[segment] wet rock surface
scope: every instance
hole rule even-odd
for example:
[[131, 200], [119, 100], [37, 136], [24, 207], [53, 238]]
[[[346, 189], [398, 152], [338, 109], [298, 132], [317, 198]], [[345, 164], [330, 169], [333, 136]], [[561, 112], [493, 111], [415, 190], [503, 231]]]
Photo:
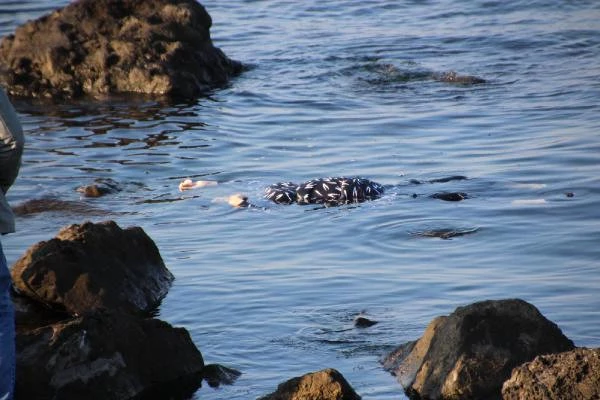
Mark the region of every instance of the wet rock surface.
[[200, 386], [202, 369], [204, 365], [202, 356], [191, 340], [187, 331], [182, 328], [176, 328], [156, 319], [139, 317], [118, 312], [95, 311], [76, 318], [17, 334], [17, 372], [16, 399], [111, 399], [152, 398], [168, 389], [170, 396], [186, 394], [190, 395]]
[[544, 317], [534, 306], [519, 299], [485, 301], [458, 308], [451, 315], [438, 317], [431, 322], [423, 335], [419, 340], [402, 345], [383, 359], [384, 367], [395, 375], [409, 396], [416, 398], [441, 399], [467, 399], [500, 398], [502, 384], [509, 376], [513, 368], [542, 354], [556, 353], [573, 349], [573, 342], [565, 337], [556, 325]]
[[75, 224], [63, 228], [54, 239], [38, 243], [30, 248], [12, 267], [11, 273], [15, 287], [21, 293], [51, 308], [74, 315], [101, 308], [119, 310], [132, 313], [145, 313], [155, 308], [166, 294], [174, 277], [166, 268], [157, 247], [140, 227], [121, 229], [113, 220], [96, 224], [89, 222], [79, 225]]
[[243, 71], [241, 63], [230, 59], [219, 49], [214, 47], [210, 37], [211, 17], [202, 5], [193, 0], [78, 0], [61, 9], [18, 27], [14, 34], [5, 37], [0, 44], [0, 83], [12, 95], [29, 97], [72, 98], [88, 95], [97, 96], [119, 93], [136, 93], [182, 97], [194, 97], [227, 83], [231, 77]]
[[234, 383], [242, 374], [240, 371], [217, 364], [209, 364], [204, 366], [201, 372], [201, 376], [203, 380], [207, 382], [210, 387], [216, 388], [222, 385], [230, 385]]
[[354, 390], [342, 375], [337, 370], [329, 368], [316, 372], [306, 374], [300, 377], [293, 378], [279, 385], [276, 391], [266, 396], [260, 398], [259, 400], [304, 400], [308, 399], [315, 400], [358, 400], [361, 398]]
[[379, 322], [363, 316], [357, 316], [354, 320], [354, 326], [358, 328], [367, 328], [375, 325]]
[[600, 399], [600, 349], [579, 348], [571, 351], [557, 354], [543, 355], [537, 357], [532, 361], [515, 368], [510, 379], [505, 382], [502, 389], [502, 395], [504, 400], [540, 400], [563, 399], [577, 400]]
[[466, 193], [462, 192], [438, 192], [428, 196], [431, 198], [442, 200], [444, 201], [455, 202], [461, 201], [466, 199], [470, 197]]
[[433, 74], [433, 78], [438, 81], [448, 83], [458, 84], [463, 85], [468, 85], [483, 84], [487, 82], [486, 80], [476, 76], [470, 75], [461, 75], [454, 71], [448, 71], [448, 72], [436, 74]]
[[111, 194], [119, 192], [122, 190], [122, 186], [111, 178], [99, 178], [94, 180], [94, 182], [90, 184], [78, 187], [77, 190], [79, 192], [85, 197], [99, 197], [103, 196], [107, 194]]

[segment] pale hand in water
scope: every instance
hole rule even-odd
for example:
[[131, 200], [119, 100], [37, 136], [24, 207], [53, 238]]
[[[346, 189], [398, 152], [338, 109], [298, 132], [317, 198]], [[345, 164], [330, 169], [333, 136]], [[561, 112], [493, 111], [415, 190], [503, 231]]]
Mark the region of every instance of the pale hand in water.
[[217, 181], [195, 181], [195, 182], [190, 179], [184, 179], [179, 185], [179, 190], [182, 191], [189, 190], [197, 188], [201, 188], [209, 186], [213, 186], [217, 185]]

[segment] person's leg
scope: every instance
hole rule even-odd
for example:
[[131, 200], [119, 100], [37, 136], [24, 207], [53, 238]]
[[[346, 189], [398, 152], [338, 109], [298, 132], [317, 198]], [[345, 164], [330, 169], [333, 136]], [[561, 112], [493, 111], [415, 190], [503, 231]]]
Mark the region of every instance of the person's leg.
[[13, 396], [15, 375], [15, 340], [14, 309], [10, 294], [11, 279], [6, 260], [0, 242], [0, 400], [12, 400]]

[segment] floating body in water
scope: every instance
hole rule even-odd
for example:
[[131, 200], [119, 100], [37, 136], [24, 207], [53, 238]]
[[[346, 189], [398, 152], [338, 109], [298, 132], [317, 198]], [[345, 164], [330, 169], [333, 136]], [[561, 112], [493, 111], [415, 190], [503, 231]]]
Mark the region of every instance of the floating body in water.
[[[265, 198], [279, 204], [322, 204], [328, 206], [334, 206], [346, 204], [358, 203], [379, 198], [385, 193], [385, 186], [365, 178], [357, 177], [329, 177], [310, 180], [300, 184], [289, 182], [281, 182], [269, 186], [264, 190]], [[180, 191], [216, 185], [214, 181], [194, 181], [187, 179], [178, 184]], [[233, 194], [225, 200], [234, 207], [244, 207], [249, 205], [247, 196], [240, 194]], [[452, 193], [433, 194], [431, 197], [449, 201], [459, 201], [469, 197], [464, 193]], [[463, 176], [453, 176], [439, 180], [432, 180], [431, 183], [467, 179]]]
[[384, 192], [384, 187], [378, 183], [359, 177], [352, 178], [340, 177], [327, 177], [308, 181], [299, 185], [289, 182], [273, 184], [265, 189], [265, 197], [268, 199], [280, 204], [290, 204], [295, 202], [299, 204], [319, 204], [336, 205], [362, 202], [379, 198]]

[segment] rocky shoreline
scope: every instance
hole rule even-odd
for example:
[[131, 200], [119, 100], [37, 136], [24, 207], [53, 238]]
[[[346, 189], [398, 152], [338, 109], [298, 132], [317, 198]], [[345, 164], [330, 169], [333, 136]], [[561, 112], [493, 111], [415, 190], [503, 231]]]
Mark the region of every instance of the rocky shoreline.
[[[11, 267], [11, 274], [16, 292], [14, 296], [17, 325], [17, 399], [78, 399], [84, 396], [93, 399], [130, 399], [187, 398], [201, 386], [203, 380], [211, 386], [234, 383], [241, 372], [219, 365], [205, 365], [200, 351], [193, 343], [188, 332], [152, 317], [153, 312], [167, 294], [174, 277], [167, 269], [154, 242], [138, 227], [122, 229], [113, 221], [69, 225], [62, 229], [55, 238], [35, 244]], [[571, 340], [564, 336], [558, 326], [544, 317], [533, 305], [518, 299], [484, 301], [457, 308], [451, 315], [437, 317], [429, 325], [420, 339], [403, 344], [382, 359], [382, 366], [396, 377], [405, 393], [411, 398], [446, 399], [549, 399], [553, 398], [590, 399], [600, 396], [600, 349], [576, 348]], [[361, 398], [338, 370], [331, 367], [283, 382], [273, 393], [260, 398], [264, 400], [303, 399], [357, 399]], [[356, 327], [367, 328], [377, 322], [356, 320]]]

